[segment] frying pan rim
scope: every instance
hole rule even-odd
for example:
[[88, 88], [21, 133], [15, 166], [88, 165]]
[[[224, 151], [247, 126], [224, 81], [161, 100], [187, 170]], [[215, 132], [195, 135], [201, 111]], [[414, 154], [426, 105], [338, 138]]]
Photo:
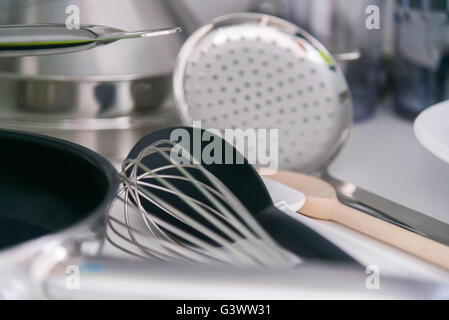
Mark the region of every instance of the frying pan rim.
[[42, 236], [38, 237], [10, 246], [0, 249], [0, 258], [13, 251], [28, 247], [42, 248], [40, 244], [59, 239], [66, 239], [75, 238], [78, 231], [82, 231], [89, 227], [94, 226], [96, 222], [101, 221], [105, 216], [113, 201], [116, 196], [120, 183], [120, 179], [118, 173], [110, 162], [97, 153], [80, 145], [60, 139], [40, 134], [17, 130], [0, 129], [0, 137], [7, 135], [11, 135], [15, 137], [24, 138], [28, 141], [33, 141], [43, 142], [52, 147], [59, 149], [58, 152], [71, 153], [78, 156], [85, 161], [89, 162], [102, 172], [107, 183], [106, 193], [102, 200], [96, 205], [94, 209], [83, 218], [69, 226]]

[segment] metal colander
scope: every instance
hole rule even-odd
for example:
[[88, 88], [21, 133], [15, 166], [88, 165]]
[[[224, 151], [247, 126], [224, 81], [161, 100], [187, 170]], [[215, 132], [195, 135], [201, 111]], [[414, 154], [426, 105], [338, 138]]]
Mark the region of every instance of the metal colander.
[[329, 53], [318, 41], [296, 26], [283, 20], [267, 15], [251, 13], [239, 13], [225, 16], [214, 20], [194, 33], [185, 43], [179, 55], [174, 76], [175, 96], [180, 114], [185, 124], [191, 125], [193, 121], [201, 120], [204, 127], [223, 130], [230, 128], [279, 129], [279, 164], [281, 168], [313, 173], [323, 168], [337, 151], [348, 134], [352, 116], [351, 100], [347, 84], [339, 67]]

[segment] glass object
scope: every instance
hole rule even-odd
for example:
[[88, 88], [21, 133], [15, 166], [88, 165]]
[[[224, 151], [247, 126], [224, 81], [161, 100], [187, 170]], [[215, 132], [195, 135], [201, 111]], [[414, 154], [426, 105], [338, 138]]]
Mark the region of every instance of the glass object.
[[449, 29], [448, 0], [397, 0], [395, 14], [396, 28], [396, 37], [395, 82], [395, 109], [399, 114], [413, 119], [423, 110], [437, 103], [449, 98]]

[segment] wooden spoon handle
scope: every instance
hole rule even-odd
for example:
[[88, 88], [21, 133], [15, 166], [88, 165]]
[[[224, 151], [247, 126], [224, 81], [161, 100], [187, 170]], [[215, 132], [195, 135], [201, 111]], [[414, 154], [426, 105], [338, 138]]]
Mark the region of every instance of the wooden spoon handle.
[[421, 258], [445, 268], [449, 270], [449, 247], [437, 242], [402, 228], [394, 225], [342, 204], [337, 200], [330, 200], [330, 199], [320, 204], [328, 207], [322, 208], [329, 212], [332, 220], [396, 247], [408, 252]]

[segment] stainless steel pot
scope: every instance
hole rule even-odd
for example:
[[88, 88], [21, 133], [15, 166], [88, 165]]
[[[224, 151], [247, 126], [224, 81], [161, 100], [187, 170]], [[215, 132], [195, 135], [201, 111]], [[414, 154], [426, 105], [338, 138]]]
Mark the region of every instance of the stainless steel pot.
[[[160, 107], [171, 92], [169, 80], [175, 58], [183, 38], [179, 35], [148, 40], [130, 40], [126, 43], [115, 43], [89, 51], [59, 55], [0, 59], [0, 119], [5, 120], [19, 120], [25, 122], [43, 122], [76, 119], [106, 119], [136, 115], [140, 118], [141, 113]], [[64, 23], [67, 19], [66, 8], [71, 4], [79, 7], [81, 24], [106, 25], [125, 30], [136, 30], [174, 26], [163, 0], [115, 0], [112, 6], [109, 0], [64, 0], [30, 1], [4, 0], [0, 7], [0, 25], [13, 24]], [[116, 124], [111, 122], [111, 129]]]
[[[126, 156], [129, 148], [147, 133], [159, 128], [179, 123], [171, 98], [171, 75], [175, 58], [183, 40], [182, 34], [158, 38], [120, 41], [86, 51], [56, 55], [4, 58], [0, 59], [0, 127], [4, 128], [25, 130], [50, 135], [75, 142], [98, 152], [112, 161], [118, 162]], [[66, 9], [71, 4], [79, 7], [81, 24], [105, 25], [128, 31], [176, 26], [164, 0], [115, 0], [112, 6], [109, 0], [2, 0], [0, 4], [0, 25], [52, 23], [65, 23], [67, 18]]]

